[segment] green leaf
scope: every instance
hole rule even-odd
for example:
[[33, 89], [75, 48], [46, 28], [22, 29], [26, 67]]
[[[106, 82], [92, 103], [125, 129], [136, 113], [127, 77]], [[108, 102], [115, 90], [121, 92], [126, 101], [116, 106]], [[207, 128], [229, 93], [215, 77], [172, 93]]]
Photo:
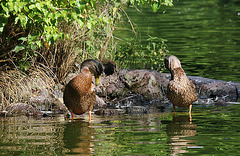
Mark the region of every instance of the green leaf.
[[159, 8], [160, 8], [158, 3], [153, 3], [152, 7], [153, 11], [153, 12], [157, 12]]
[[[22, 28], [23, 26], [25, 29], [28, 21], [28, 17], [22, 13], [20, 14], [18, 14], [18, 19], [20, 20]], [[15, 23], [18, 23], [16, 22], [19, 20], [15, 21]]]
[[29, 7], [29, 9], [32, 9], [36, 7], [36, 5], [35, 4], [31, 4]]
[[135, 0], [130, 0], [130, 3], [133, 4], [134, 4]]
[[41, 4], [40, 3], [36, 3], [36, 6], [38, 10], [43, 10], [41, 8]]
[[8, 7], [5, 7], [2, 2], [1, 4], [2, 8], [5, 12], [6, 13], [7, 13], [8, 15], [9, 11]]
[[20, 65], [19, 66], [20, 70], [24, 71], [24, 72], [28, 70], [30, 68], [30, 64], [27, 60], [26, 62], [20, 62]]
[[25, 49], [25, 45], [21, 44], [20, 44], [16, 46], [13, 51], [17, 53], [20, 51]]
[[17, 40], [26, 41], [27, 41], [27, 38], [26, 37], [22, 37]]

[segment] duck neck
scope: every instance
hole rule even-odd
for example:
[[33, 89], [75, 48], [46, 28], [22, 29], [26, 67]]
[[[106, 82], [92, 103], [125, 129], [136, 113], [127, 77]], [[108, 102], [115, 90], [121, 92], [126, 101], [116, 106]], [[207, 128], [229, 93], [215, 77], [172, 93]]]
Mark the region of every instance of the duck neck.
[[184, 71], [181, 67], [176, 67], [178, 68], [175, 68], [169, 72], [171, 72], [171, 80], [178, 79], [186, 76], [185, 72]]

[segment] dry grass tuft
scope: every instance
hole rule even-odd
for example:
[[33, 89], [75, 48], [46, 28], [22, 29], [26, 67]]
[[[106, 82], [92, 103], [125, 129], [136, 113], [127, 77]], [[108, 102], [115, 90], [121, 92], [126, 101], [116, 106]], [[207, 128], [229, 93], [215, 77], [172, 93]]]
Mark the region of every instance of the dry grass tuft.
[[23, 72], [19, 70], [15, 70], [1, 71], [0, 76], [0, 110], [6, 110], [6, 108], [12, 104], [19, 103], [19, 102], [24, 103], [30, 103], [30, 98], [37, 95], [42, 89], [47, 89], [50, 95], [54, 95], [54, 90], [55, 82], [57, 82], [58, 81], [55, 74], [48, 68], [45, 66], [41, 65], [33, 68], [30, 68], [29, 73], [28, 75]]

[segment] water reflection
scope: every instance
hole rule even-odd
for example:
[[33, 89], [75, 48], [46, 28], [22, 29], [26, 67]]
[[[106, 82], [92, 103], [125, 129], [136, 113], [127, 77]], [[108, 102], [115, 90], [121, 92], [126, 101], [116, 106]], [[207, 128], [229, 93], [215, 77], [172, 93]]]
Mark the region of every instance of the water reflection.
[[[55, 154], [58, 155], [64, 151], [63, 146], [62, 140], [55, 136], [61, 137], [62, 127], [60, 123], [59, 125], [60, 118], [55, 117], [54, 120], [52, 118], [42, 119], [36, 119], [28, 118], [24, 116], [17, 116], [19, 117], [0, 118], [0, 137], [1, 135], [0, 144], [0, 152], [3, 156], [4, 154], [9, 155], [40, 155], [38, 154], [45, 155], [51, 155]], [[61, 135], [55, 135], [59, 133]]]
[[64, 146], [70, 151], [66, 153], [69, 154], [75, 154], [88, 155], [92, 154], [94, 150], [93, 151], [94, 144], [93, 146], [93, 141], [95, 130], [92, 128], [91, 127], [89, 123], [82, 120], [75, 120], [72, 122], [66, 123], [65, 126], [63, 134]]
[[185, 153], [189, 155], [237, 155], [240, 137], [240, 126], [239, 122], [240, 118], [240, 105], [234, 105], [230, 107], [224, 107], [208, 106], [206, 112], [206, 107], [194, 107], [193, 122], [189, 121], [189, 116], [187, 112], [183, 113], [177, 112], [175, 117], [172, 113], [163, 113], [136, 115], [129, 115], [110, 117], [94, 117], [92, 125], [82, 120], [75, 120], [71, 122], [64, 120], [64, 117], [50, 117], [38, 119], [23, 117], [16, 117], [0, 118], [0, 155], [105, 155], [175, 155]]
[[194, 146], [195, 146], [194, 143], [196, 141], [192, 140], [188, 140], [188, 139], [184, 137], [195, 136], [197, 133], [196, 128], [197, 130], [197, 125], [192, 123], [190, 120], [191, 120], [188, 115], [183, 115], [175, 116], [174, 114], [172, 122], [167, 125], [167, 134], [170, 138], [170, 142], [169, 143], [171, 151], [171, 155], [177, 155], [180, 153], [184, 153], [189, 152], [183, 148]]

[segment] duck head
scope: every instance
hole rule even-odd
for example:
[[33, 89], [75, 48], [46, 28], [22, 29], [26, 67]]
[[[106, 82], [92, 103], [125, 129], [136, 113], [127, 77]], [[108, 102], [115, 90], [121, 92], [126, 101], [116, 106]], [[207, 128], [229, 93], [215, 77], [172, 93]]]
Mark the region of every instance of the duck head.
[[81, 71], [83, 68], [88, 68], [93, 75], [94, 75], [95, 79], [95, 84], [98, 85], [100, 84], [100, 78], [99, 80], [101, 73], [102, 75], [103, 69], [103, 67], [101, 63], [93, 59], [90, 59], [83, 61], [81, 65], [81, 69], [80, 67]]
[[167, 68], [170, 72], [173, 79], [173, 73], [174, 75], [173, 70], [175, 68], [181, 68], [181, 64], [179, 59], [175, 56], [174, 55], [170, 55], [166, 57], [164, 61], [166, 69]]

